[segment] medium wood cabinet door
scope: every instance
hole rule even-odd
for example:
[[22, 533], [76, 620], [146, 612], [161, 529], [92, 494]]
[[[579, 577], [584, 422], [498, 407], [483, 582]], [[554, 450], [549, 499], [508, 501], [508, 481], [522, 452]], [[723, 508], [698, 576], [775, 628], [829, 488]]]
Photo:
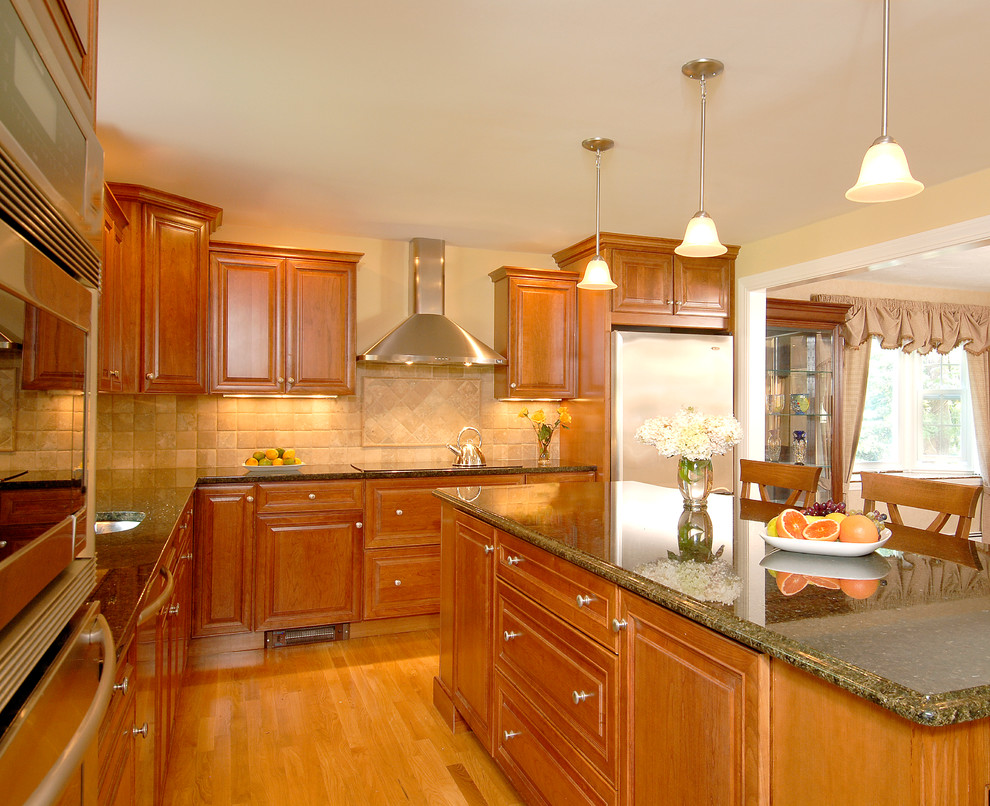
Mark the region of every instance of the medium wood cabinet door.
[[621, 612], [626, 625], [619, 658], [624, 670], [620, 691], [620, 707], [624, 717], [625, 747], [623, 802], [626, 806], [654, 804], [718, 804], [722, 806], [768, 803], [768, 763], [761, 749], [769, 739], [769, 659], [653, 603], [622, 591]]
[[[125, 323], [124, 310], [126, 292], [123, 268], [124, 231], [128, 224], [127, 220], [112, 193], [105, 188], [104, 198], [103, 261], [99, 307], [98, 354], [99, 370], [99, 391], [113, 392], [134, 391], [136, 387], [136, 353], [132, 345], [136, 335], [136, 317]], [[127, 381], [129, 385], [125, 389], [125, 353], [129, 364]]]
[[328, 262], [288, 259], [285, 263], [286, 299], [285, 322], [286, 346], [285, 391], [306, 394], [347, 394], [355, 392], [354, 306], [354, 266], [334, 265]]
[[684, 316], [723, 317], [730, 318], [732, 313], [731, 298], [731, 288], [733, 273], [733, 260], [717, 258], [692, 258], [675, 255], [673, 259], [673, 269], [675, 313]]
[[360, 511], [343, 510], [334, 512], [296, 513], [281, 515], [259, 515], [256, 524], [257, 557], [256, 580], [256, 629], [261, 631], [359, 620], [360, 614], [362, 537], [358, 525], [362, 516]]
[[648, 315], [673, 314], [675, 298], [672, 254], [614, 250], [612, 262], [613, 280], [618, 287], [612, 292], [612, 311], [614, 320], [616, 314]]
[[43, 390], [83, 390], [85, 359], [85, 332], [55, 316], [32, 305], [25, 305], [25, 316], [21, 384], [24, 389]]
[[487, 751], [491, 754], [492, 740], [494, 646], [493, 641], [494, 531], [481, 525], [476, 526], [472, 519], [458, 515], [454, 527], [453, 629], [452, 688], [455, 706]]
[[210, 226], [201, 218], [182, 214], [170, 209], [149, 204], [144, 209], [143, 307], [143, 379], [140, 391], [205, 394], [207, 390], [207, 341], [208, 249]]
[[276, 257], [234, 253], [212, 252], [210, 259], [211, 318], [213, 334], [214, 378], [210, 391], [248, 394], [281, 393], [284, 387], [283, 368], [283, 298], [282, 261]]
[[495, 349], [505, 355], [508, 363], [495, 368], [495, 395], [500, 398], [538, 398], [561, 399], [575, 397], [577, 385], [576, 365], [577, 331], [577, 273], [503, 267], [490, 274], [495, 286]]
[[254, 485], [211, 485], [197, 490], [195, 507], [194, 592], [194, 636], [230, 634], [249, 631], [252, 627], [254, 552]]

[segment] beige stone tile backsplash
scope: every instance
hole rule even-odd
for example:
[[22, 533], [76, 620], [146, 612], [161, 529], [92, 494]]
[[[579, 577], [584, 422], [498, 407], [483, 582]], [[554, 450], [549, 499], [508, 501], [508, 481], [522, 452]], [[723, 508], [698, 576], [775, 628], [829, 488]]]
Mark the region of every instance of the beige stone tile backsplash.
[[[227, 398], [219, 396], [137, 395], [99, 395], [97, 407], [98, 432], [96, 462], [104, 484], [152, 483], [156, 472], [172, 478], [168, 470], [239, 466], [254, 450], [269, 447], [293, 447], [307, 464], [337, 464], [391, 462], [419, 462], [446, 466], [455, 458], [445, 445], [456, 440], [460, 428], [471, 424], [482, 432], [482, 451], [489, 462], [536, 462], [537, 446], [531, 425], [517, 415], [524, 406], [554, 411], [558, 403], [504, 403], [494, 399], [492, 369], [381, 365], [359, 365], [356, 395], [327, 399], [291, 398]], [[553, 452], [558, 456], [556, 437]]]

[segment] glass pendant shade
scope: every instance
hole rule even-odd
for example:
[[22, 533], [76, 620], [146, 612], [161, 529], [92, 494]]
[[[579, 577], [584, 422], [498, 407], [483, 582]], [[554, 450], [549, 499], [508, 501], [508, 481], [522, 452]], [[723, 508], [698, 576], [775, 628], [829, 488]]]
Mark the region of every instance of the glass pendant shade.
[[857, 183], [846, 192], [845, 197], [852, 201], [868, 203], [885, 202], [903, 199], [916, 195], [924, 189], [924, 184], [912, 177], [903, 149], [891, 137], [880, 137], [871, 146], [864, 157]]
[[607, 262], [600, 255], [596, 255], [587, 265], [584, 276], [578, 284], [578, 288], [590, 290], [610, 290], [616, 288], [616, 284], [612, 281], [609, 268]]
[[720, 242], [715, 224], [712, 218], [704, 211], [699, 211], [688, 222], [683, 240], [674, 250], [676, 254], [689, 257], [714, 257], [727, 252], [727, 247]]

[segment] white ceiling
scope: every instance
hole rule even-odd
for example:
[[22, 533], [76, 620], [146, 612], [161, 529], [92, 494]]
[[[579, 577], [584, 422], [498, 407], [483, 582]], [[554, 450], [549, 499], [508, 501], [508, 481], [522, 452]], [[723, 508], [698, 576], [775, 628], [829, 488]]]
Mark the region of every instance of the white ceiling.
[[[100, 0], [98, 132], [106, 151], [107, 178], [152, 185], [223, 207], [225, 221], [247, 226], [292, 222], [300, 230], [388, 239], [438, 236], [457, 246], [550, 253], [594, 232], [594, 155], [579, 146], [584, 138], [604, 135], [617, 143], [602, 159], [602, 230], [679, 238], [698, 204], [699, 86], [679, 72], [683, 62], [703, 55], [725, 61], [725, 73], [709, 82], [705, 201], [725, 243], [745, 243], [855, 209], [842, 195], [855, 180], [863, 153], [880, 132], [881, 0], [709, 0], [700, 4], [662, 0], [421, 0], [413, 2], [370, 0]], [[929, 186], [990, 167], [990, 1], [892, 0], [889, 132], [906, 150], [914, 175]]]

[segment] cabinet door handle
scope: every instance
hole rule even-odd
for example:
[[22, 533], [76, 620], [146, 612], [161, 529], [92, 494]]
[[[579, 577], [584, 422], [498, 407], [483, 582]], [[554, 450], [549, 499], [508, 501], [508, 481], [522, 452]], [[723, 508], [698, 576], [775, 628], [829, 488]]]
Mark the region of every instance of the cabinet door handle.
[[146, 379], [151, 380], [155, 379], [154, 378], [154, 374], [150, 372], [148, 373], [146, 373]]
[[589, 595], [587, 596], [583, 596], [579, 594], [576, 598], [577, 606], [580, 608], [591, 604], [595, 599], [595, 597]]
[[189, 561], [193, 560], [193, 553], [189, 552], [191, 553], [184, 554], [180, 556], [180, 559]]
[[401, 584], [402, 584], [400, 579], [396, 579], [395, 581], [394, 579], [394, 585], [397, 587], [401, 586]]
[[572, 698], [575, 705], [580, 704], [589, 698], [594, 696], [594, 694], [582, 691], [572, 691]]
[[355, 525], [356, 528], [360, 529], [363, 527], [363, 523], [361, 521], [357, 521]]
[[293, 377], [289, 377], [288, 379], [288, 383], [292, 385], [295, 381]]
[[612, 630], [617, 633], [627, 628], [628, 624], [627, 620], [623, 619], [622, 620], [616, 619], [612, 619]]
[[0, 549], [4, 548], [8, 545], [7, 541], [3, 540], [0, 540]]
[[398, 508], [395, 512], [396, 515], [398, 516], [402, 516], [403, 514], [403, 510], [399, 509]]
[[129, 686], [129, 678], [125, 677], [121, 683], [114, 684], [113, 689], [115, 691], [119, 691], [126, 696]]
[[517, 565], [523, 562], [525, 558], [516, 556], [507, 557], [506, 562], [508, 565], [513, 566]]
[[280, 377], [282, 376], [278, 377], [277, 378], [277, 383], [281, 384], [284, 383], [284, 377]]
[[110, 376], [115, 378], [120, 376], [120, 371], [118, 370], [110, 370], [109, 373]]
[[180, 607], [179, 603], [174, 603], [169, 607], [168, 612], [169, 615], [178, 615], [180, 611]]
[[514, 382], [510, 383], [510, 388], [511, 388], [515, 389], [517, 386], [518, 385]]
[[508, 630], [503, 633], [505, 643], [523, 635], [521, 632], [510, 631]]
[[146, 721], [140, 728], [136, 727], [132, 727], [131, 731], [134, 736], [139, 735], [146, 739], [148, 735], [148, 724]]
[[495, 548], [493, 545], [485, 545], [484, 548], [484, 552], [486, 555], [494, 552]]
[[310, 500], [314, 500], [316, 499], [316, 495], [315, 493], [312, 493], [308, 494], [308, 499]]
[[521, 732], [517, 731], [509, 730], [505, 730], [503, 733], [504, 741], [507, 741], [517, 736], [521, 735]]
[[246, 501], [249, 503], [253, 503], [255, 499], [254, 500], [254, 496], [250, 495], [249, 495], [247, 496], [246, 497]]

